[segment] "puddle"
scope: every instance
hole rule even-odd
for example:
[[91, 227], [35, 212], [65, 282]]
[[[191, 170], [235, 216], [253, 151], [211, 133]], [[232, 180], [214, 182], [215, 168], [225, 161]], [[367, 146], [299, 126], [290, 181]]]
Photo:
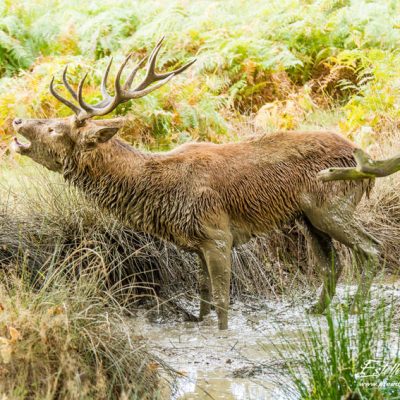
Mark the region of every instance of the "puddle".
[[[290, 381], [285, 375], [278, 351], [285, 351], [288, 346], [300, 341], [300, 333], [308, 330], [310, 322], [317, 324], [323, 321], [321, 317], [306, 315], [306, 306], [295, 306], [289, 302], [256, 301], [252, 299], [247, 302], [237, 301], [231, 306], [229, 330], [221, 332], [216, 328], [217, 318], [213, 315], [201, 323], [189, 322], [149, 322], [144, 311], [135, 320], [136, 329], [144, 335], [152, 352], [181, 374], [175, 384], [170, 400], [207, 400], [212, 399], [223, 400], [290, 400], [299, 398], [294, 389], [289, 387]], [[400, 297], [400, 284], [396, 286], [378, 285], [373, 289], [389, 297], [393, 294]], [[345, 299], [348, 293], [354, 292], [356, 286], [339, 286], [338, 291], [338, 301]], [[305, 299], [302, 304], [308, 304]]]

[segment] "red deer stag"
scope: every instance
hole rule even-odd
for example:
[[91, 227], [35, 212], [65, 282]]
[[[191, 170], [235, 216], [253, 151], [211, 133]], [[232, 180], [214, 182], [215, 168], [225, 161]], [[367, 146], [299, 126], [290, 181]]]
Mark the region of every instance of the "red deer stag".
[[175, 76], [187, 69], [194, 61], [188, 63], [177, 70], [161, 74], [155, 72], [156, 58], [161, 46], [161, 39], [150, 55], [144, 80], [131, 90], [131, 84], [144, 59], [135, 67], [122, 85], [119, 80], [131, 56], [127, 57], [118, 70], [114, 83], [114, 97], [106, 89], [111, 62], [107, 66], [101, 84], [102, 101], [93, 105], [85, 103], [82, 93], [86, 75], [81, 79], [76, 92], [67, 79], [67, 66], [63, 74], [63, 84], [74, 100], [67, 100], [54, 90], [54, 77], [50, 85], [50, 93], [74, 112], [74, 117], [58, 119], [15, 119], [13, 123], [15, 130], [30, 142], [23, 144], [15, 138], [12, 145], [16, 151], [31, 158], [51, 170], [62, 173], [66, 181], [76, 186], [92, 199], [136, 230], [150, 233], [189, 251], [197, 253], [200, 259], [200, 320], [209, 313], [212, 300], [217, 312], [219, 329], [227, 329], [228, 315], [232, 248], [298, 218], [304, 219], [308, 229], [312, 247], [324, 277], [324, 285], [314, 310], [322, 313], [332, 297], [342, 268], [332, 242], [332, 238], [353, 249], [369, 268], [365, 268], [363, 281], [358, 290], [355, 300], [369, 290], [378, 255], [377, 241], [363, 230], [353, 217], [354, 210], [365, 192], [371, 189], [373, 182], [370, 175], [358, 181], [324, 182], [316, 177], [321, 170], [334, 167], [343, 168], [355, 167], [354, 145], [337, 134], [329, 132], [278, 132], [230, 144], [186, 143], [167, 153], [151, 153], [141, 152], [115, 137], [121, 119], [91, 120], [96, 116], [105, 116], [123, 102], [142, 97], [167, 83]]

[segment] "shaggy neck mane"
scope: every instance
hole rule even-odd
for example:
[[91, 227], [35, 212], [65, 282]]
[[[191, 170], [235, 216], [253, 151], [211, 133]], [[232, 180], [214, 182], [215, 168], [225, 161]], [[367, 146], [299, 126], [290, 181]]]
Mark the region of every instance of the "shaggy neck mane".
[[145, 161], [157, 155], [144, 153], [115, 138], [108, 142], [100, 145], [95, 150], [83, 152], [78, 149], [74, 154], [65, 161], [63, 175], [66, 180], [83, 191], [89, 199], [94, 200], [99, 206], [108, 210], [115, 214], [121, 219], [125, 219], [127, 214], [127, 210], [132, 209], [135, 205], [140, 204], [140, 194], [135, 188], [140, 178], [143, 167]]

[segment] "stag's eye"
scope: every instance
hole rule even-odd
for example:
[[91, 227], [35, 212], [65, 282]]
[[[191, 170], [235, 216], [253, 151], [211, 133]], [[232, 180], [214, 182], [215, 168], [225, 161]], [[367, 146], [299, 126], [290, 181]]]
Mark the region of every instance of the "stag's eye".
[[60, 136], [60, 132], [56, 131], [54, 128], [50, 127], [48, 127], [48, 130], [49, 136], [53, 137], [57, 137]]

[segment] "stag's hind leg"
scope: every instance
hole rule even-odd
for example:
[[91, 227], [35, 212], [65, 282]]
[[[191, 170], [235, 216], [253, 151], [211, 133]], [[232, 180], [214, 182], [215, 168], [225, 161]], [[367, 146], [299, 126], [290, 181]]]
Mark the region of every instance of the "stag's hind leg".
[[316, 228], [308, 221], [306, 221], [307, 230], [306, 237], [314, 256], [323, 278], [323, 284], [320, 296], [316, 304], [311, 308], [311, 312], [319, 314], [324, 312], [324, 311], [331, 301], [333, 296], [335, 295], [336, 285], [342, 271], [342, 267], [337, 253], [333, 245], [333, 242], [331, 237], [322, 231]]
[[[379, 253], [376, 246], [375, 250], [359, 251], [355, 254], [358, 258], [358, 263], [363, 266], [361, 277], [361, 282], [360, 282], [351, 307], [350, 312], [353, 313], [358, 313], [359, 308], [363, 301], [369, 294], [372, 283], [377, 271], [379, 264]], [[378, 243], [372, 242], [376, 244]]]
[[361, 261], [362, 275], [362, 280], [359, 286], [353, 303], [352, 310], [355, 311], [359, 302], [363, 300], [368, 293], [377, 269], [379, 260], [378, 241], [365, 231], [361, 225], [356, 221], [353, 215], [355, 207], [354, 203], [351, 198], [337, 198], [318, 206], [316, 202], [308, 200], [304, 206], [304, 211], [311, 224], [316, 228], [321, 231], [350, 248], [355, 252], [356, 258]]

